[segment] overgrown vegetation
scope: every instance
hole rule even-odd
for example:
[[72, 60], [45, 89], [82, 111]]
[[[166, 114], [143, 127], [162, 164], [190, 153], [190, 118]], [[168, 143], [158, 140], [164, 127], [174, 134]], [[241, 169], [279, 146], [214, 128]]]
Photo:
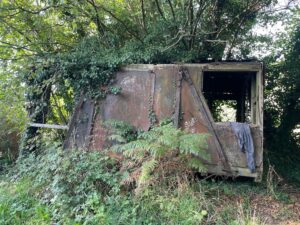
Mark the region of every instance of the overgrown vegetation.
[[[21, 0], [9, 1], [5, 0], [0, 2], [1, 22], [0, 56], [1, 89], [1, 121], [5, 121], [6, 128], [1, 130], [16, 130], [19, 139], [26, 122], [26, 115], [24, 105], [30, 117], [31, 122], [67, 124], [75, 103], [82, 92], [96, 98], [103, 97], [108, 93], [118, 93], [119, 89], [113, 86], [115, 71], [124, 64], [135, 63], [160, 63], [197, 62], [227, 60], [251, 60], [260, 55], [260, 51], [265, 49], [269, 52], [267, 57], [258, 59], [266, 61], [267, 81], [265, 116], [266, 132], [266, 146], [269, 146], [270, 155], [276, 166], [293, 163], [275, 161], [299, 150], [299, 137], [291, 131], [300, 125], [297, 116], [299, 107], [289, 100], [296, 101], [299, 95], [297, 73], [298, 58], [297, 43], [297, 27], [299, 23], [299, 8], [292, 7], [295, 0], [290, 0], [286, 8], [275, 9], [276, 0], [218, 1], [196, 1], [192, 0], [168, 1], [159, 0], [151, 2], [142, 0], [116, 1], [91, 0], [85, 1], [25, 1]], [[282, 21], [287, 28], [288, 33], [278, 37], [279, 44], [274, 42], [271, 36], [259, 36], [251, 29], [258, 24], [272, 24], [277, 21]], [[21, 148], [25, 154], [37, 150], [41, 147], [40, 134], [45, 132], [33, 127], [27, 127]], [[52, 132], [53, 140], [61, 142], [64, 138], [64, 132]], [[287, 149], [286, 142], [290, 143], [288, 153], [279, 149]], [[279, 107], [269, 104], [271, 101], [280, 103]], [[8, 135], [5, 131], [1, 137], [6, 141]], [[290, 124], [280, 121], [290, 121], [284, 118], [293, 118]], [[12, 118], [19, 118], [11, 123], [6, 123]], [[284, 174], [290, 175], [294, 171], [290, 170]], [[291, 40], [287, 40], [286, 36], [292, 36]], [[27, 94], [24, 101], [24, 88]], [[272, 145], [277, 139], [279, 144]], [[293, 180], [299, 175], [295, 174]]]
[[[0, 192], [0, 224], [120, 224], [257, 224], [269, 224], [274, 221], [274, 217], [266, 216], [263, 211], [256, 211], [256, 195], [266, 198], [265, 202], [271, 200], [283, 206], [298, 201], [279, 191], [274, 179], [274, 175], [271, 170], [266, 187], [264, 184], [219, 182], [212, 180], [198, 180], [193, 172], [206, 171], [200, 159], [205, 157], [206, 135], [189, 133], [176, 129], [169, 123], [164, 123], [147, 132], [134, 133], [134, 128], [123, 122], [111, 121], [108, 126], [113, 127], [111, 138], [117, 144], [106, 151], [86, 151], [75, 149], [67, 151], [63, 151], [59, 143], [48, 143], [39, 154], [31, 153], [25, 158], [19, 159], [15, 165], [4, 171], [9, 173], [1, 175]], [[283, 218], [293, 220], [297, 217], [296, 208]], [[155, 159], [154, 167], [149, 166]], [[276, 213], [282, 213], [278, 207]], [[127, 141], [124, 137], [130, 137]]]
[[[16, 197], [20, 204], [26, 204], [31, 209], [18, 216], [18, 210], [11, 205], [15, 200], [3, 196], [2, 213], [7, 225], [13, 222], [17, 223], [27, 218], [33, 219], [32, 223], [52, 221], [67, 224], [75, 222], [81, 224], [124, 224], [114, 218], [114, 211], [117, 204], [121, 204], [119, 210], [123, 211], [126, 203], [131, 211], [140, 206], [131, 190], [136, 188], [140, 190], [140, 199], [145, 198], [144, 194], [152, 190], [157, 184], [153, 180], [160, 180], [160, 184], [176, 177], [182, 177], [188, 173], [177, 166], [193, 163], [193, 167], [203, 170], [203, 165], [196, 160], [191, 161], [191, 153], [198, 157], [205, 157], [203, 150], [206, 140], [201, 134], [189, 134], [175, 128], [169, 123], [140, 134], [137, 139], [122, 145], [118, 144], [118, 148], [123, 153], [124, 157], [128, 157], [132, 161], [119, 160], [109, 154], [111, 150], [107, 149], [108, 153], [102, 152], [87, 152], [80, 150], [64, 151], [57, 145], [53, 143], [45, 147], [44, 151], [39, 154], [32, 153], [25, 158], [21, 158], [10, 175], [10, 183], [17, 182], [16, 191], [22, 195]], [[116, 133], [112, 136], [128, 134], [132, 132], [129, 126], [124, 123], [113, 122]], [[173, 160], [177, 164], [176, 168], [163, 166], [163, 162], [168, 163], [167, 157], [173, 158], [170, 153], [176, 153], [177, 162]], [[23, 200], [23, 189], [17, 188], [22, 187], [28, 188], [28, 181], [33, 185], [24, 195], [29, 194], [32, 198]], [[37, 211], [35, 207], [42, 209], [41, 213], [36, 219], [31, 215]], [[134, 174], [138, 178], [128, 183], [128, 174]], [[130, 217], [130, 211], [125, 211], [123, 217]], [[148, 218], [149, 222], [155, 219]], [[142, 151], [136, 151], [138, 147]], [[155, 159], [155, 163], [150, 165]], [[166, 176], [160, 178], [156, 176]]]
[[[277, 222], [289, 220], [294, 221], [297, 216], [297, 209], [287, 211], [287, 206], [297, 200], [292, 198], [287, 194], [283, 195], [275, 188], [275, 194], [282, 197], [280, 201], [276, 200], [263, 185], [241, 182], [217, 182], [213, 180], [190, 180], [188, 176], [184, 180], [181, 173], [181, 179], [177, 179], [178, 174], [167, 178], [170, 183], [163, 182], [158, 185], [151, 185], [146, 187], [138, 195], [131, 191], [133, 186], [122, 183], [125, 172], [119, 169], [118, 161], [100, 152], [72, 151], [64, 152], [52, 143], [38, 156], [31, 154], [25, 159], [19, 162], [10, 170], [10, 174], [1, 177], [0, 192], [0, 224], [50, 224], [54, 223], [65, 224], [193, 224], [271, 224], [275, 221]], [[268, 204], [279, 204], [272, 215], [268, 215]], [[267, 205], [260, 208], [262, 204]]]
[[[299, 123], [300, 125], [300, 69], [299, 65], [300, 47], [300, 42], [299, 9], [290, 19], [289, 23], [291, 24], [289, 32], [291, 36], [290, 40], [283, 39], [278, 41], [277, 45], [282, 51], [279, 55], [272, 57], [267, 58], [267, 74], [268, 79], [266, 85], [266, 93], [267, 95], [265, 107], [265, 127], [266, 147], [271, 163], [275, 165], [276, 170], [290, 181], [293, 181], [300, 184], [300, 169], [299, 164], [300, 156], [299, 152], [300, 148]], [[277, 59], [280, 55], [281, 60]]]

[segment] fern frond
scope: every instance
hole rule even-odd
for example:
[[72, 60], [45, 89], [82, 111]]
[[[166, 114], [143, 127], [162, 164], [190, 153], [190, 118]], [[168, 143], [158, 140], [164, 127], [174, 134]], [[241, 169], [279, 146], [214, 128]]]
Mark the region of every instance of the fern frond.
[[120, 135], [116, 134], [112, 134], [114, 135], [110, 135], [108, 138], [109, 140], [114, 141], [118, 143], [126, 143], [126, 139]]
[[206, 172], [207, 170], [206, 166], [204, 166], [203, 162], [195, 157], [193, 157], [189, 159], [187, 165], [188, 163], [188, 166], [195, 169], [199, 172]]
[[150, 176], [151, 174], [154, 170], [158, 162], [156, 161], [158, 160], [152, 159], [143, 163], [141, 173], [139, 179], [139, 183], [142, 183], [150, 179]]
[[159, 144], [153, 144], [153, 146], [154, 147], [150, 148], [150, 152], [151, 156], [153, 156], [155, 158], [159, 158], [165, 156], [167, 151], [170, 149], [168, 148], [170, 147]]
[[207, 147], [208, 149], [207, 140], [206, 142], [208, 135], [206, 134], [198, 134], [194, 133], [196, 134], [186, 134], [180, 137], [180, 145], [179, 149], [181, 153], [190, 154], [197, 156], [201, 156], [203, 158], [207, 160], [210, 160], [209, 156], [206, 152]]
[[[164, 125], [153, 127], [150, 131], [144, 132], [139, 134], [136, 140], [114, 146], [112, 149], [121, 153], [127, 158], [122, 163], [121, 171], [124, 172], [126, 171], [130, 174], [124, 179], [123, 183], [126, 184], [136, 181], [137, 186], [136, 190], [141, 190], [146, 187], [157, 182], [158, 179], [163, 179], [167, 176], [174, 176], [174, 174], [185, 173], [194, 169], [200, 172], [205, 172], [207, 167], [203, 164], [210, 161], [210, 158], [206, 151], [208, 146], [207, 141], [208, 135], [206, 134], [188, 133], [180, 129], [176, 128], [170, 123]], [[118, 133], [111, 137], [112, 140], [116, 140], [120, 143], [123, 140]]]
[[147, 152], [148, 151], [144, 151], [146, 150], [142, 148], [133, 148], [135, 149], [130, 149], [126, 151], [123, 152], [123, 155], [128, 158], [135, 160], [140, 160], [144, 158], [146, 156]]
[[143, 132], [138, 138], [139, 139], [144, 139], [150, 141], [150, 142], [155, 141], [159, 138], [161, 134], [154, 129], [156, 128], [153, 128], [153, 129], [147, 132]]

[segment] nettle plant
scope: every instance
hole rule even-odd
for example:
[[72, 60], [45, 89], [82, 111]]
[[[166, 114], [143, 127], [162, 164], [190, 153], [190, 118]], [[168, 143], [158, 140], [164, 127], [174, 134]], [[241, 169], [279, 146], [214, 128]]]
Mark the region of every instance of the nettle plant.
[[121, 172], [123, 172], [123, 184], [130, 184], [135, 183], [138, 191], [156, 183], [165, 182], [171, 182], [172, 178], [181, 178], [195, 171], [200, 172], [206, 172], [206, 168], [205, 163], [209, 162], [210, 158], [206, 151], [208, 134], [192, 133], [181, 129], [177, 129], [172, 123], [161, 123], [161, 124], [152, 128], [151, 130], [137, 134], [136, 139], [129, 142], [126, 141], [126, 138], [122, 137], [122, 132], [115, 132], [109, 138], [119, 143], [112, 146], [111, 150], [117, 153], [121, 154]]

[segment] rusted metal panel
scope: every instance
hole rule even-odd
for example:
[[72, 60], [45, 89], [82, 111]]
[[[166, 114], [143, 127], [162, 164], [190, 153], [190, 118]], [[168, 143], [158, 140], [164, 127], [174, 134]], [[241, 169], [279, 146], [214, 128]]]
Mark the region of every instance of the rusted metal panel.
[[202, 117], [203, 121], [203, 125], [208, 129], [208, 133], [211, 133], [210, 144], [214, 144], [214, 148], [211, 148], [210, 151], [213, 155], [213, 152], [217, 152], [219, 159], [220, 159], [224, 169], [229, 175], [231, 172], [230, 166], [228, 162], [227, 156], [222, 146], [222, 142], [220, 140], [216, 131], [215, 125], [213, 119], [207, 106], [204, 97], [202, 96], [202, 92], [198, 93], [188, 71], [185, 69], [183, 69], [183, 74], [186, 81], [189, 85], [189, 89], [191, 94], [194, 101], [194, 105], [198, 106], [197, 107], [197, 113], [200, 113]]
[[[200, 113], [190, 90], [190, 85], [186, 82], [182, 82], [181, 101], [181, 112], [182, 112], [180, 124], [181, 127], [195, 133], [209, 133], [209, 129], [207, 125], [207, 122], [204, 117], [203, 114]], [[208, 147], [209, 145], [207, 152], [210, 154], [211, 162], [214, 166], [221, 166], [221, 160], [216, 150], [215, 142], [212, 136], [211, 135], [208, 139]]]
[[109, 146], [107, 139], [109, 132], [105, 127], [105, 121], [116, 120], [125, 121], [140, 129], [147, 130], [150, 128], [150, 122], [148, 116], [149, 110], [152, 106], [153, 98], [154, 83], [155, 75], [149, 70], [144, 70], [140, 69], [138, 70], [122, 70], [116, 74], [116, 81], [115, 85], [122, 88], [121, 94], [115, 95], [108, 95], [105, 99], [98, 102], [97, 105], [97, 112], [94, 120], [92, 138], [89, 148], [95, 150], [103, 149]]
[[181, 99], [181, 109], [182, 113], [181, 118], [181, 127], [183, 127], [190, 122], [194, 121], [193, 129], [194, 129], [196, 133], [209, 133], [209, 129], [207, 125], [203, 115], [199, 112], [199, 110], [191, 93], [189, 84], [187, 82], [183, 82], [182, 84]]
[[94, 150], [102, 150], [108, 147], [109, 147], [109, 145], [107, 141], [107, 138], [109, 134], [109, 132], [105, 127], [103, 123], [104, 123], [104, 121], [102, 117], [101, 109], [99, 109], [96, 114], [93, 126], [93, 129], [91, 137], [91, 141], [89, 145], [89, 149]]
[[[255, 155], [255, 159], [257, 167], [257, 173], [252, 174], [247, 168], [246, 157], [239, 149], [236, 138], [230, 127], [225, 124], [214, 123], [202, 93], [203, 70], [226, 71], [257, 71], [261, 68], [260, 64], [231, 64], [194, 64], [172, 65], [131, 65], [124, 68], [116, 74], [116, 85], [122, 88], [121, 94], [115, 95], [109, 95], [103, 100], [97, 103], [97, 113], [93, 120], [92, 140], [89, 144], [89, 149], [102, 149], [108, 146], [107, 138], [109, 131], [105, 129], [104, 122], [111, 119], [126, 121], [139, 129], [148, 130], [152, 124], [149, 117], [149, 112], [154, 112], [158, 122], [164, 119], [173, 119], [181, 128], [189, 130], [191, 132], [204, 133], [208, 133], [212, 136], [208, 140], [208, 147], [207, 151], [211, 156], [211, 162], [208, 166], [208, 172], [223, 175], [228, 175], [224, 163], [224, 157], [227, 159], [233, 173], [232, 175], [239, 175], [253, 177], [259, 177], [262, 172], [262, 126], [250, 127], [254, 141]], [[89, 123], [80, 125], [78, 122], [71, 128], [78, 131], [72, 133], [80, 136], [75, 137], [77, 146], [81, 143], [86, 143]], [[185, 80], [179, 81], [179, 72], [181, 68], [185, 68], [190, 76], [190, 81]], [[80, 109], [82, 112], [75, 114], [75, 120], [80, 121], [85, 113], [86, 102]], [[223, 157], [218, 148], [222, 148], [225, 153]], [[262, 91], [257, 94], [261, 95]]]
[[70, 127], [68, 132], [66, 142], [65, 140], [64, 147], [65, 149], [74, 148], [87, 148], [89, 145], [93, 119], [94, 109], [94, 101], [90, 99], [86, 99], [85, 101], [82, 97], [76, 109], [72, 119], [71, 118], [71, 123], [69, 127]]
[[153, 70], [153, 71], [156, 75], [154, 102], [153, 108], [157, 118], [159, 121], [172, 118], [174, 111], [175, 113], [176, 97], [176, 83], [178, 71], [178, 67], [174, 65], [174, 66], [166, 68], [167, 67], [160, 66], [156, 66]]
[[182, 71], [178, 71], [177, 75], [176, 86], [175, 104], [175, 107], [173, 117], [173, 122], [175, 127], [177, 128], [179, 127], [180, 113], [181, 96], [182, 82], [183, 76]]
[[[229, 123], [216, 123], [216, 129], [220, 139], [222, 141], [224, 149], [227, 154], [229, 162], [231, 166], [238, 167], [247, 168], [247, 163], [245, 155], [240, 149], [236, 136], [233, 131]], [[252, 127], [250, 126], [251, 133], [253, 138], [254, 149], [257, 150], [261, 149], [261, 142], [259, 130], [257, 127]], [[259, 154], [255, 154], [255, 163], [257, 168], [260, 166], [262, 159], [261, 155]]]
[[117, 81], [115, 85], [121, 87], [122, 89], [121, 93], [117, 95], [108, 95], [105, 100], [101, 103], [100, 107], [102, 111], [102, 118], [104, 121], [111, 120], [118, 120], [125, 121], [131, 124], [144, 130], [148, 130], [150, 126], [150, 122], [148, 118], [148, 114], [150, 106], [149, 101], [151, 97], [151, 93], [153, 82], [153, 76], [151, 76], [150, 71], [133, 71], [131, 72], [118, 72], [116, 78], [117, 76]]
[[202, 84], [202, 75], [203, 71], [202, 68], [197, 67], [199, 66], [195, 66], [189, 65], [191, 66], [184, 66], [185, 70], [189, 73], [190, 77], [192, 80], [195, 88], [197, 92], [197, 93], [201, 93], [203, 91], [201, 90]]
[[[246, 158], [246, 154], [241, 151], [237, 141], [236, 135], [234, 133], [229, 123], [216, 123], [216, 129], [225, 151], [233, 173], [236, 176], [243, 176], [252, 177], [256, 178], [256, 182], [261, 180], [263, 163], [262, 141], [262, 137], [259, 126], [250, 125], [250, 128], [253, 140], [255, 157], [255, 161], [256, 169], [253, 174], [248, 168]], [[215, 170], [214, 168], [210, 170]]]

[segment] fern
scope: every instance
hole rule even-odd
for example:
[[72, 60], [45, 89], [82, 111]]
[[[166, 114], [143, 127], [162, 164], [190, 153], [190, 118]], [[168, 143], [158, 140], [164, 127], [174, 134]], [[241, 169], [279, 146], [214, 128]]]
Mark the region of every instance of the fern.
[[137, 189], [141, 190], [141, 186], [146, 186], [156, 179], [158, 177], [165, 177], [165, 175], [172, 175], [177, 174], [186, 170], [196, 169], [196, 171], [205, 172], [206, 168], [203, 162], [207, 162], [210, 160], [209, 156], [205, 151], [207, 147], [208, 134], [189, 133], [180, 129], [175, 128], [170, 122], [153, 128], [149, 131], [141, 133], [137, 136], [137, 139], [126, 143], [119, 141], [119, 144], [112, 147], [113, 150], [119, 153], [122, 153], [126, 160], [121, 162], [129, 173], [129, 178], [125, 179], [132, 181], [134, 176], [137, 185]]
[[185, 134], [181, 136], [180, 137], [180, 144], [179, 148], [182, 153], [192, 154], [196, 156], [200, 156], [205, 159], [208, 160], [209, 160], [209, 156], [208, 155], [203, 149], [207, 149], [208, 147], [206, 140], [208, 136], [207, 134], [200, 134], [202, 135], [196, 134]]
[[199, 163], [199, 159], [198, 159], [195, 157], [191, 158], [190, 158], [187, 163], [189, 167], [196, 169], [199, 172], [206, 172], [207, 170], [206, 166], [201, 162], [202, 163]]
[[139, 179], [139, 183], [143, 183], [149, 180], [151, 176], [151, 174], [157, 165], [158, 161], [152, 158], [152, 159], [149, 160], [144, 162], [142, 165], [141, 172]]

